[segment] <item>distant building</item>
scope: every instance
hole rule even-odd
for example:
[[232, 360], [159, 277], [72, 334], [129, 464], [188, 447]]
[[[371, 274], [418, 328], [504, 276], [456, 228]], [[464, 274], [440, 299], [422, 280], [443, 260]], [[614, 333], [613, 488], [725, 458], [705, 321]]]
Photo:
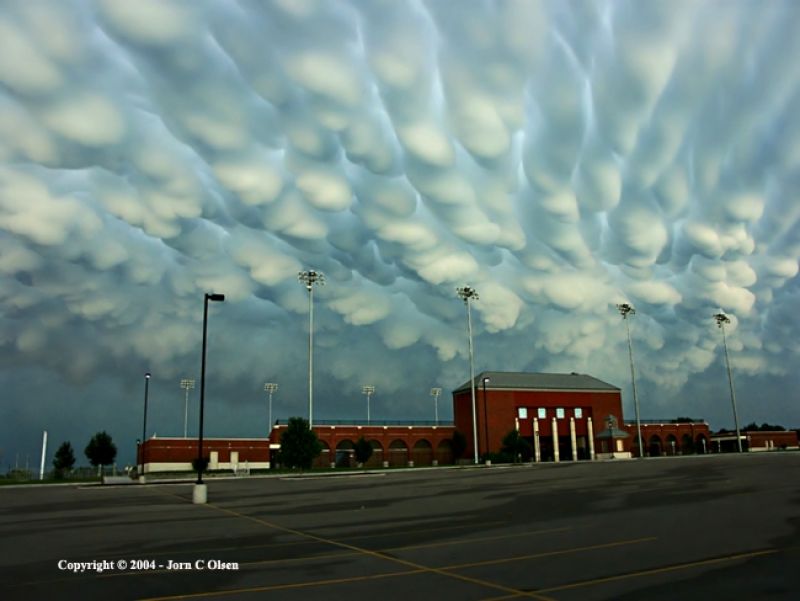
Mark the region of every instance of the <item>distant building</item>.
[[[313, 429], [324, 446], [321, 455], [315, 460], [314, 467], [355, 467], [354, 444], [362, 436], [373, 447], [373, 453], [365, 467], [394, 467], [448, 465], [454, 462], [452, 440], [454, 428], [452, 422], [414, 421], [395, 421], [391, 422], [351, 420], [315, 420]], [[275, 447], [280, 445], [280, 437], [288, 425], [277, 423], [270, 434], [270, 440]]]
[[[527, 373], [490, 371], [479, 374], [474, 381], [478, 456], [500, 452], [504, 436], [514, 429], [532, 445], [534, 462], [640, 457], [636, 422], [623, 416], [620, 388], [586, 374]], [[452, 440], [456, 429], [463, 434], [467, 443], [463, 460], [471, 463], [473, 456], [472, 398], [469, 381], [453, 391], [453, 422], [411, 421], [380, 422], [356, 420], [316, 421], [313, 428], [323, 445], [323, 452], [314, 463], [316, 467], [355, 466], [353, 447], [362, 435], [372, 446], [373, 454], [365, 467], [445, 465], [455, 463]], [[724, 432], [712, 436], [706, 421], [682, 418], [671, 420], [640, 420], [644, 454], [651, 457], [722, 452], [736, 449], [736, 434]], [[204, 455], [211, 457], [209, 469], [232, 470], [269, 468], [275, 451], [280, 448], [280, 436], [287, 425], [276, 422], [267, 438], [239, 439], [204, 439]], [[197, 455], [197, 439], [153, 438], [145, 442], [147, 463], [146, 471], [191, 471], [191, 462]], [[798, 432], [774, 432], [752, 431], [742, 433], [743, 447], [751, 452], [798, 448]]]
[[[781, 450], [794, 450], [800, 448], [797, 431], [774, 431], [755, 430], [751, 431], [741, 431], [742, 450], [746, 452], [759, 452]], [[721, 431], [710, 436], [712, 452], [737, 452], [736, 431]]]
[[[269, 439], [263, 438], [203, 438], [203, 455], [209, 458], [208, 470], [230, 470], [234, 472], [253, 469], [269, 469]], [[192, 463], [198, 456], [198, 440], [194, 438], [166, 438], [152, 437], [145, 442], [145, 460], [144, 473], [192, 471]], [[142, 466], [141, 447], [137, 453], [137, 466]]]
[[[591, 460], [597, 458], [622, 458], [639, 456], [636, 422], [623, 421], [621, 389], [587, 374], [484, 372], [475, 377], [476, 417], [479, 455], [500, 450], [503, 437], [514, 428], [534, 447], [534, 461]], [[705, 421], [689, 422], [674, 420], [641, 420], [642, 436], [646, 456], [709, 452], [710, 429]], [[473, 446], [470, 382], [466, 382], [453, 392], [455, 427], [467, 436], [469, 446], [467, 455], [471, 457]]]

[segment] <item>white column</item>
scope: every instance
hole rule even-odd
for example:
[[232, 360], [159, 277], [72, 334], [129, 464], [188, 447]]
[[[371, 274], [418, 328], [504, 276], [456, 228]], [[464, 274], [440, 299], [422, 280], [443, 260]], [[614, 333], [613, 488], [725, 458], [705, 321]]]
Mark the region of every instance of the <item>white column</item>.
[[48, 434], [46, 430], [43, 433], [43, 437], [41, 457], [40, 467], [39, 480], [44, 480], [44, 470], [46, 454], [47, 442]]
[[572, 455], [572, 460], [577, 462], [577, 453], [576, 432], [575, 421], [574, 417], [570, 417], [570, 432]]
[[552, 434], [554, 450], [554, 462], [560, 462], [559, 442], [558, 435], [557, 421], [555, 417], [552, 420]]
[[592, 418], [588, 416], [587, 421], [587, 429], [589, 445], [590, 453], [590, 460], [596, 460], [594, 440], [593, 425]]
[[538, 418], [533, 418], [534, 444], [535, 463], [541, 462], [541, 451], [539, 435], [539, 423]]

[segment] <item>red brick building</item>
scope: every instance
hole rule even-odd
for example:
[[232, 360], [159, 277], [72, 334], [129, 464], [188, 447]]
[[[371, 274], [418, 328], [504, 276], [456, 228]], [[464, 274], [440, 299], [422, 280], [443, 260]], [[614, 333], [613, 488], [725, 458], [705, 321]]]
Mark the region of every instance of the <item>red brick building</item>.
[[[670, 420], [640, 420], [642, 432], [642, 441], [645, 448], [645, 456], [667, 456], [691, 454], [704, 454], [712, 452], [710, 428], [706, 422], [702, 421]], [[639, 457], [638, 440], [635, 421], [629, 421], [625, 423], [625, 429], [630, 435], [631, 452], [634, 457]]]
[[[591, 376], [575, 373], [567, 374], [503, 372], [484, 372], [475, 377], [478, 455], [501, 450], [503, 436], [515, 429], [534, 446], [534, 461], [555, 461], [577, 459], [592, 459], [612, 453], [611, 439], [602, 439], [597, 436], [608, 427], [607, 421], [610, 415], [618, 425], [623, 423], [620, 389]], [[455, 427], [467, 436], [468, 444], [467, 456], [473, 457], [472, 403], [469, 381], [453, 391]], [[625, 439], [614, 438], [614, 451], [621, 456], [629, 455], [628, 443]]]
[[[504, 372], [484, 372], [475, 377], [476, 423], [479, 456], [500, 451], [504, 436], [514, 429], [532, 444], [534, 461], [590, 460], [613, 456], [618, 458], [640, 456], [635, 422], [624, 422], [620, 388], [588, 375]], [[472, 400], [468, 382], [453, 391], [454, 423], [410, 422], [317, 421], [313, 428], [323, 445], [323, 452], [315, 463], [316, 467], [355, 466], [353, 447], [362, 435], [374, 448], [366, 467], [446, 465], [454, 462], [452, 440], [455, 429], [464, 434], [467, 442], [464, 459], [471, 462], [473, 455]], [[712, 448], [709, 427], [705, 422], [643, 420], [641, 424], [646, 456], [672, 455], [710, 452]], [[273, 452], [279, 448], [281, 435], [287, 425], [277, 423], [265, 439], [204, 439], [204, 455], [210, 456], [210, 469], [269, 469]], [[147, 472], [189, 470], [197, 452], [197, 439], [154, 438], [146, 441]], [[797, 446], [796, 434], [793, 441], [775, 436], [768, 439], [776, 446]]]
[[[621, 389], [589, 375], [576, 373], [566, 374], [502, 372], [484, 372], [475, 377], [476, 417], [479, 456], [501, 450], [503, 436], [515, 428], [534, 446], [534, 461], [589, 460], [613, 456], [620, 457], [640, 456], [635, 422], [623, 422]], [[671, 455], [708, 452], [710, 435], [709, 425], [702, 421], [684, 422], [665, 420], [641, 421], [642, 437], [646, 456]], [[453, 392], [455, 427], [466, 435], [468, 440], [468, 457], [473, 455], [472, 411], [470, 385], [466, 382]]]
[[[248, 469], [269, 469], [269, 439], [263, 438], [203, 438], [203, 455], [209, 458], [209, 470], [230, 470], [235, 472]], [[161, 438], [153, 437], [146, 441], [144, 447], [145, 462], [144, 473], [172, 471], [192, 471], [192, 461], [198, 457], [198, 440], [189, 438]], [[137, 466], [142, 466], [142, 447], [137, 450]]]
[[[781, 450], [791, 450], [799, 448], [797, 432], [792, 430], [786, 431], [747, 430], [749, 431], [741, 431], [741, 440], [743, 452], [759, 452]], [[722, 431], [710, 436], [712, 452], [736, 452], [738, 448], [736, 441], [736, 432]]]
[[[355, 467], [356, 463], [353, 450], [355, 442], [363, 436], [373, 447], [373, 454], [364, 467], [396, 467], [442, 465], [452, 464], [454, 460], [451, 443], [454, 427], [447, 422], [395, 422], [391, 423], [375, 422], [368, 423], [357, 420], [345, 421], [315, 421], [313, 428], [323, 445], [323, 452], [315, 461], [314, 467]], [[275, 445], [280, 445], [280, 436], [286, 428], [285, 424], [277, 423], [270, 434], [270, 441]]]

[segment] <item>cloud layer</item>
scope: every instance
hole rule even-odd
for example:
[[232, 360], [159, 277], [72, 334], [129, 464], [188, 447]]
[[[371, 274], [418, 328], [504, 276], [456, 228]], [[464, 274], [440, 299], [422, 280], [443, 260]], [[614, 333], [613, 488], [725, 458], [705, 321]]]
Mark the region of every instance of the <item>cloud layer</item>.
[[[167, 386], [198, 371], [203, 292], [225, 292], [228, 301], [211, 309], [210, 373], [219, 402], [232, 409], [255, 405], [266, 378], [280, 381], [279, 416], [304, 412], [308, 296], [296, 279], [301, 268], [322, 270], [328, 283], [315, 294], [319, 417], [361, 417], [360, 385], [375, 384], [374, 415], [428, 418], [430, 386], [456, 387], [468, 375], [464, 309], [454, 289], [468, 282], [482, 295], [474, 306], [477, 369], [591, 372], [626, 389], [629, 381], [624, 328], [613, 304], [627, 300], [638, 308], [632, 326], [646, 417], [672, 416], [715, 404], [685, 397], [707, 378], [722, 403], [727, 391], [718, 371], [721, 339], [710, 316], [720, 309], [730, 314], [729, 345], [737, 377], [797, 382], [800, 223], [800, 10], [790, 1], [754, 6], [744, 2], [476, 2], [454, 9], [451, 2], [276, 0], [272, 2], [38, 1], [6, 4], [0, 11], [0, 336], [4, 385], [18, 397], [26, 395], [16, 373], [24, 367], [94, 399], [99, 373], [116, 383], [103, 403], [120, 408], [137, 403], [139, 375], [148, 368]], [[797, 424], [800, 414], [786, 403], [780, 384], [745, 403], [744, 415], [780, 414]], [[15, 416], [31, 429], [49, 400], [28, 398], [33, 416]]]

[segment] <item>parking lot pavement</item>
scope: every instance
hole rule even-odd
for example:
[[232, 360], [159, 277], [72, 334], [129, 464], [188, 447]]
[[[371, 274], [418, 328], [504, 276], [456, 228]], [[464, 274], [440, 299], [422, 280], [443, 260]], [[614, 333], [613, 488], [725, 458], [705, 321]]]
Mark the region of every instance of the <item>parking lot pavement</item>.
[[0, 490], [0, 595], [4, 599], [317, 599], [373, 597], [383, 599], [504, 599], [523, 598], [567, 600], [713, 598], [796, 599], [800, 575], [795, 567], [800, 559], [800, 453], [768, 453], [630, 461], [334, 475], [323, 478], [256, 478], [209, 482], [209, 505], [193, 505], [191, 484], [110, 487], [35, 487]]

